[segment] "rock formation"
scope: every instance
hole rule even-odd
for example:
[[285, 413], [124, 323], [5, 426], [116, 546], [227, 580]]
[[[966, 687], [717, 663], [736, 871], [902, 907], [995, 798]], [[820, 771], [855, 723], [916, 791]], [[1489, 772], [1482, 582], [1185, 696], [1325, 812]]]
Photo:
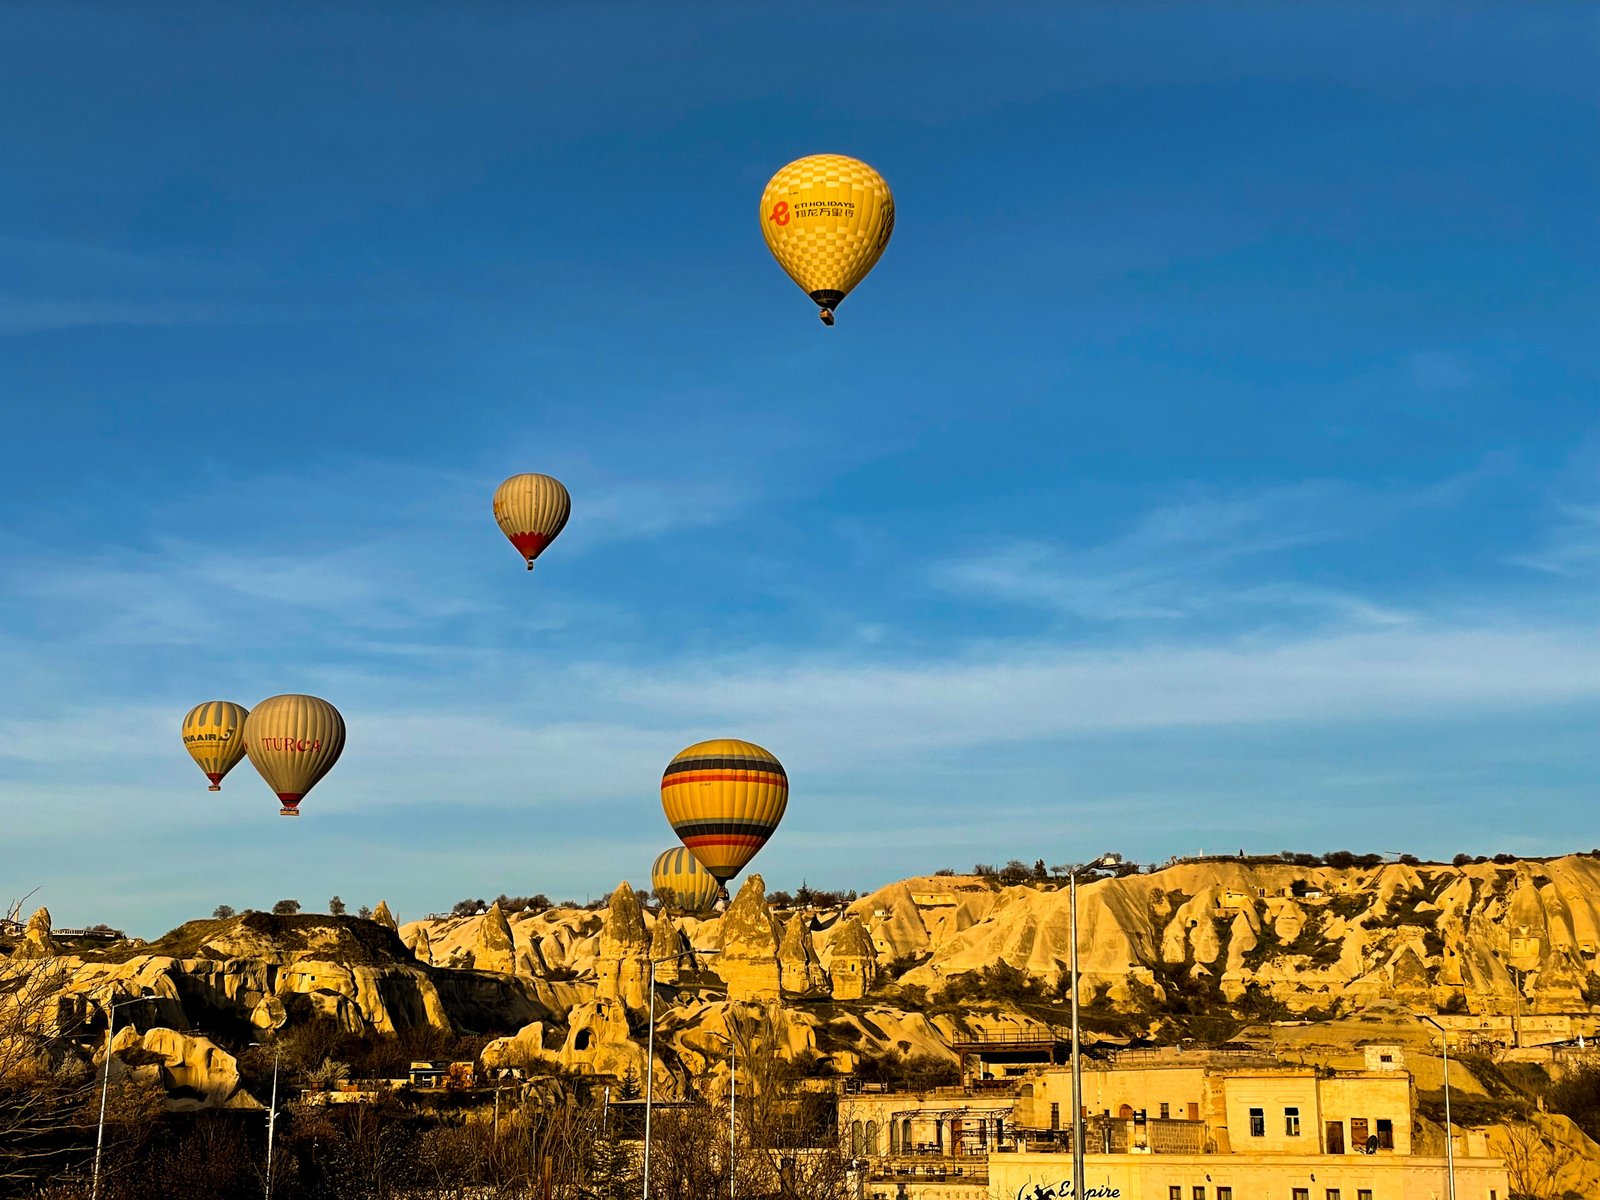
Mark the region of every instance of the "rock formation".
[[651, 941], [637, 896], [629, 884], [623, 880], [611, 895], [607, 916], [599, 937], [596, 973], [598, 997], [603, 1000], [619, 1000], [629, 1008], [638, 1009], [646, 1006]]
[[479, 924], [477, 942], [472, 948], [474, 968], [481, 971], [491, 971], [506, 974], [514, 974], [516, 961], [515, 941], [509, 924], [497, 901], [492, 903]]
[[657, 919], [651, 934], [648, 957], [656, 963], [656, 979], [671, 986], [679, 982], [681, 972], [690, 962], [686, 943], [681, 932], [669, 914], [664, 912]]
[[[141, 1033], [126, 1025], [112, 1038], [110, 1075], [164, 1088], [168, 1111], [194, 1111], [204, 1108], [262, 1108], [258, 1102], [241, 1088], [237, 1061], [206, 1038], [156, 1026]], [[97, 1063], [104, 1063], [104, 1049], [96, 1057]]]
[[[622, 1078], [630, 1073], [639, 1081], [645, 1078], [646, 1048], [634, 1040], [626, 1006], [617, 999], [597, 999], [577, 1006], [570, 1012], [568, 1034], [557, 1056], [559, 1063], [567, 1069]], [[661, 1083], [663, 1075], [658, 1073], [656, 1082]]]
[[[153, 943], [62, 953], [41, 913], [27, 935], [11, 934], [15, 956], [54, 955], [38, 966], [64, 975], [63, 1024], [93, 1031], [91, 1014], [113, 1000], [144, 997], [123, 1019], [188, 1037], [242, 1026], [290, 1034], [315, 1021], [361, 1037], [432, 1030], [520, 1030], [492, 1044], [485, 1065], [549, 1070], [552, 1065], [643, 1079], [647, 964], [655, 956], [663, 983], [692, 962], [693, 946], [723, 948], [706, 963], [728, 983], [728, 1001], [706, 1000], [688, 977], [657, 995], [658, 1095], [676, 1087], [663, 1067], [722, 1070], [727, 1046], [712, 1036], [732, 1019], [787, 1055], [808, 1048], [845, 1072], [861, 1057], [894, 1053], [948, 1056], [949, 1042], [975, 1036], [1044, 1036], [1043, 1026], [997, 999], [993, 1016], [945, 1006], [931, 1017], [914, 1010], [922, 992], [935, 996], [953, 980], [1003, 962], [1054, 989], [1070, 951], [1066, 892], [1041, 881], [1008, 888], [978, 877], [942, 876], [899, 881], [852, 903], [845, 912], [772, 915], [760, 876], [750, 876], [721, 916], [649, 919], [629, 886], [620, 885], [603, 913], [573, 908], [426, 919], [406, 925], [403, 941], [388, 925], [342, 917], [259, 914], [189, 923]], [[1093, 1006], [1121, 1009], [1131, 1037], [1155, 1028], [1164, 986], [1183, 988], [1186, 1003], [1226, 1005], [1250, 994], [1304, 1010], [1368, 1014], [1400, 1000], [1410, 1011], [1465, 1007], [1489, 1038], [1509, 1038], [1510, 1013], [1556, 1017], [1559, 1027], [1592, 1037], [1600, 1023], [1600, 857], [1576, 855], [1547, 861], [1336, 868], [1277, 861], [1209, 860], [1084, 884], [1079, 897], [1082, 994]], [[206, 1047], [176, 1047], [158, 1040], [151, 1052], [184, 1077], [218, 1076], [218, 1085], [196, 1086], [198, 1104], [227, 1103], [226, 1066], [205, 1059]], [[832, 985], [834, 1005], [783, 1004], [782, 997], [815, 997]], [[94, 1049], [92, 1033], [78, 1039], [80, 1058]], [[887, 986], [879, 965], [893, 961], [896, 980]]]
[[387, 904], [386, 900], [381, 899], [373, 913], [372, 920], [377, 923], [398, 933], [399, 925], [395, 916]]
[[431, 966], [433, 962], [431, 942], [426, 925], [418, 923], [414, 928], [409, 938], [404, 941], [418, 961]]
[[778, 999], [781, 992], [778, 958], [779, 938], [776, 924], [765, 897], [764, 880], [760, 874], [750, 874], [721, 919], [721, 951], [714, 968], [726, 983], [729, 1001], [761, 1001]]
[[22, 941], [15, 950], [13, 957], [30, 960], [52, 957], [60, 952], [60, 948], [52, 937], [52, 919], [47, 907], [40, 907], [28, 920]]
[[486, 1045], [480, 1055], [480, 1060], [485, 1068], [491, 1071], [506, 1070], [527, 1070], [541, 1063], [557, 1061], [557, 1056], [547, 1051], [545, 1045], [545, 1022], [536, 1021], [522, 1027], [514, 1036], [495, 1039]]
[[863, 998], [876, 981], [877, 963], [876, 949], [866, 929], [855, 915], [846, 918], [830, 942], [831, 954], [829, 968], [835, 1000], [851, 1000]]
[[805, 913], [796, 913], [790, 919], [785, 928], [778, 954], [780, 973], [780, 987], [784, 993], [797, 996], [825, 993], [832, 987], [829, 977], [819, 963], [811, 934], [810, 919]]

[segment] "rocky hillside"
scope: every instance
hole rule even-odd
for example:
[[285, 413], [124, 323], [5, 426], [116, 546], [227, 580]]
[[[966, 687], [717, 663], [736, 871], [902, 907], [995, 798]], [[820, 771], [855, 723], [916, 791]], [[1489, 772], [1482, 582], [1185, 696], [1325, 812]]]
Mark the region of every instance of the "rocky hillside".
[[[124, 1017], [189, 1089], [175, 1098], [227, 1104], [232, 1058], [205, 1038], [237, 1048], [266, 1033], [318, 1027], [359, 1039], [416, 1032], [497, 1037], [482, 1053], [484, 1065], [621, 1077], [643, 1074], [649, 961], [659, 962], [658, 1083], [671, 1091], [718, 1060], [730, 1025], [748, 1028], [757, 1014], [775, 1053], [840, 1072], [919, 1055], [952, 1063], [952, 1040], [1059, 1025], [1069, 926], [1067, 891], [1051, 882], [1004, 887], [988, 877], [941, 875], [897, 881], [841, 909], [772, 911], [760, 875], [750, 875], [725, 913], [699, 918], [652, 912], [622, 883], [604, 911], [558, 909], [397, 923], [384, 905], [372, 922], [350, 917], [247, 915], [186, 924], [154, 943], [69, 951], [53, 940], [43, 911], [7, 948], [11, 964], [47, 964], [62, 980], [58, 1020], [80, 1032], [83, 1053], [92, 1052], [108, 1003], [144, 996]], [[1544, 861], [1333, 868], [1253, 859], [1194, 862], [1080, 885], [1081, 995], [1101, 1035], [1162, 1036], [1172, 1012], [1341, 1017], [1369, 1010], [1571, 1014], [1575, 1030], [1592, 1034], [1600, 1020], [1600, 858], [1571, 856]]]
[[[1413, 1005], [1500, 1013], [1519, 991], [1529, 1012], [1584, 1012], [1600, 1004], [1600, 858], [1573, 855], [1549, 860], [1460, 866], [1390, 864], [1367, 868], [1306, 867], [1258, 860], [1215, 860], [1179, 864], [1150, 873], [1100, 879], [1080, 885], [1080, 958], [1084, 995], [1126, 1009], [1160, 1002], [1175, 978], [1210, 981], [1231, 1002], [1254, 990], [1297, 1010], [1335, 1010], [1400, 996]], [[978, 876], [931, 876], [891, 884], [838, 911], [770, 914], [725, 930], [737, 914], [675, 923], [687, 944], [711, 950], [732, 939], [740, 974], [763, 960], [773, 962], [784, 994], [799, 995], [816, 984], [805, 956], [810, 953], [837, 989], [834, 956], [845, 943], [861, 960], [856, 924], [867, 932], [874, 983], [892, 971], [898, 982], [934, 995], [954, 979], [1003, 962], [1045, 983], [1054, 984], [1069, 957], [1068, 891], [1052, 883], [1005, 887]], [[401, 934], [429, 962], [510, 970], [533, 978], [552, 971], [581, 980], [597, 977], [602, 956], [602, 915], [561, 909], [507, 916], [495, 909], [482, 916], [413, 922]]]

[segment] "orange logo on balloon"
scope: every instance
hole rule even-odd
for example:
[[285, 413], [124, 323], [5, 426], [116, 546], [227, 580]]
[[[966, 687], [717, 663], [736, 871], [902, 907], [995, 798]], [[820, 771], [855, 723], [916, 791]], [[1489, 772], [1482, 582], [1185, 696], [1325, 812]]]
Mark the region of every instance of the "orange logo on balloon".
[[787, 224], [790, 218], [789, 207], [787, 201], [778, 201], [774, 207], [770, 219], [781, 226]]

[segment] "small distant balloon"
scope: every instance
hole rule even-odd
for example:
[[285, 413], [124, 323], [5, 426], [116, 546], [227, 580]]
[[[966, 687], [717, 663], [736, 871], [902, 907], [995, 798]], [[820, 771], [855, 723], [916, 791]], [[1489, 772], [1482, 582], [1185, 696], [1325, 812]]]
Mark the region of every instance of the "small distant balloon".
[[185, 748], [210, 781], [209, 791], [219, 791], [222, 779], [246, 755], [242, 731], [248, 712], [244, 707], [231, 701], [213, 700], [197, 704], [182, 718], [182, 737]]
[[767, 184], [761, 198], [761, 224], [768, 250], [793, 280], [819, 307], [823, 324], [834, 325], [834, 310], [875, 265], [892, 235], [895, 214], [893, 195], [886, 181], [873, 167], [859, 160], [838, 154], [817, 154], [798, 159], [779, 170]]
[[343, 718], [333, 705], [317, 697], [299, 694], [286, 694], [262, 700], [249, 714], [244, 727], [245, 747], [253, 766], [281, 800], [280, 815], [297, 817], [299, 802], [336, 763], [344, 747], [346, 730]]
[[773, 754], [754, 743], [735, 739], [713, 739], [687, 747], [668, 764], [661, 783], [662, 804], [668, 820], [681, 841], [722, 886], [743, 868], [769, 839], [784, 815], [788, 796], [788, 780], [783, 766]]
[[547, 475], [527, 473], [512, 476], [501, 484], [494, 495], [493, 510], [499, 526], [527, 564], [527, 569], [531, 571], [535, 560], [560, 533], [569, 519], [571, 507], [570, 496], [563, 483]]
[[651, 872], [651, 888], [656, 899], [666, 908], [692, 914], [709, 912], [713, 907], [721, 889], [720, 883], [688, 849], [680, 846], [662, 852], [654, 861]]

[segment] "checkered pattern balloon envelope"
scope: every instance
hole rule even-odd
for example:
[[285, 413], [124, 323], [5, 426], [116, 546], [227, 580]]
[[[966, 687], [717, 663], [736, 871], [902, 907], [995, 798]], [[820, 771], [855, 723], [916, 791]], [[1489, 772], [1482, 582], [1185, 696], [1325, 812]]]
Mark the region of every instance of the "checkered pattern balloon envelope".
[[761, 198], [761, 223], [767, 246], [784, 270], [819, 306], [824, 324], [833, 324], [833, 310], [876, 264], [888, 242], [894, 227], [894, 198], [885, 180], [872, 166], [844, 155], [820, 154], [799, 159], [782, 168], [768, 183]]

